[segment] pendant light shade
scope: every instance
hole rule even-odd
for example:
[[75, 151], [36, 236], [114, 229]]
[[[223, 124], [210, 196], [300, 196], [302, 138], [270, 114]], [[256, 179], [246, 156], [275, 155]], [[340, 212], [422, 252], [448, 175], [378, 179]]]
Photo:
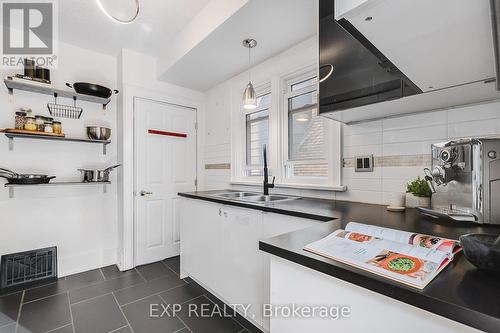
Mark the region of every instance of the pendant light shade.
[[249, 82], [244, 92], [243, 97], [243, 108], [247, 110], [251, 110], [256, 108], [257, 107], [257, 103], [255, 90], [252, 83], [250, 82]]
[[251, 81], [250, 71], [251, 63], [251, 49], [257, 46], [257, 41], [253, 39], [246, 39], [242, 42], [244, 47], [248, 48], [249, 52], [249, 82], [247, 85], [243, 95], [243, 108], [247, 110], [252, 110], [257, 108], [257, 100], [255, 90]]

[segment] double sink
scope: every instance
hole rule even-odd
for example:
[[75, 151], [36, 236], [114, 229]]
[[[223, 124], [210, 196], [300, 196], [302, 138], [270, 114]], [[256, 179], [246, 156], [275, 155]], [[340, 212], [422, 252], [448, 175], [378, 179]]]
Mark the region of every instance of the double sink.
[[263, 203], [261, 204], [276, 202], [286, 201], [299, 199], [299, 197], [295, 197], [282, 195], [262, 195], [258, 193], [246, 192], [226, 192], [222, 193], [213, 194], [214, 198], [215, 197], [231, 200], [246, 202], [251, 203]]

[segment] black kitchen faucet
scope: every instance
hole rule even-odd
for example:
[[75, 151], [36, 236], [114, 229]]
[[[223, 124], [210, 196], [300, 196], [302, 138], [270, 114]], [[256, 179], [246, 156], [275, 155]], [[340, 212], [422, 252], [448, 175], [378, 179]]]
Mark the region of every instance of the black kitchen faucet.
[[269, 195], [269, 188], [274, 188], [275, 177], [273, 177], [273, 180], [271, 184], [269, 182], [268, 176], [267, 157], [267, 150], [266, 145], [263, 145], [263, 152], [264, 170], [264, 174], [263, 189], [264, 195]]

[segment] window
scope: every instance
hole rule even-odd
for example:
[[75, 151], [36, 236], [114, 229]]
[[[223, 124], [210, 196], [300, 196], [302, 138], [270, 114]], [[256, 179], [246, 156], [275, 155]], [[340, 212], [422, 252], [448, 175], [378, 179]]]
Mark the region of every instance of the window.
[[293, 184], [327, 184], [331, 179], [331, 168], [329, 148], [329, 124], [330, 120], [318, 116], [317, 76], [299, 78], [286, 83], [287, 90], [285, 94], [283, 110], [283, 132], [287, 134], [283, 144], [285, 153], [284, 158], [283, 182]]
[[271, 93], [267, 93], [257, 97], [257, 109], [245, 115], [246, 138], [245, 139], [246, 143], [245, 147], [246, 151], [246, 161], [245, 176], [258, 176], [263, 175], [263, 146], [268, 145], [269, 139], [269, 111], [271, 104]]
[[[262, 185], [263, 177], [263, 145], [267, 144], [268, 167], [271, 175], [276, 176], [276, 187], [311, 188], [330, 190], [344, 190], [341, 184], [341, 125], [333, 120], [318, 116], [318, 93], [317, 64], [312, 64], [299, 72], [283, 75], [282, 69], [267, 69], [260, 75], [269, 80], [257, 86], [257, 108], [253, 110], [244, 110], [241, 106], [241, 96], [243, 92], [238, 89], [231, 90], [232, 109], [231, 118], [231, 182], [238, 184]], [[245, 81], [237, 83], [238, 88], [244, 87]]]

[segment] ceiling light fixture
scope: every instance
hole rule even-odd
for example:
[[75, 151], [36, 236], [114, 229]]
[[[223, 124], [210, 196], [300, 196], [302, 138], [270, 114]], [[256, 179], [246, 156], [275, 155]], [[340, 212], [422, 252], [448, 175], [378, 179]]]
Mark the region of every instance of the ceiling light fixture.
[[248, 67], [249, 75], [249, 82], [247, 85], [243, 95], [243, 108], [248, 110], [252, 110], [257, 108], [257, 100], [255, 90], [251, 81], [251, 49], [257, 46], [257, 41], [253, 39], [246, 39], [242, 41], [244, 47], [248, 48], [249, 52], [249, 63]]
[[302, 115], [298, 116], [295, 120], [295, 121], [300, 122], [307, 122], [309, 121], [309, 117], [305, 115]]
[[96, 2], [98, 6], [105, 15], [112, 20], [118, 23], [123, 24], [129, 24], [133, 22], [138, 16], [140, 7], [139, 2], [139, 0], [134, 0], [136, 5], [136, 9], [135, 13], [132, 18], [124, 20], [116, 17], [110, 14], [104, 7], [101, 1], [102, 0], [96, 0]]

